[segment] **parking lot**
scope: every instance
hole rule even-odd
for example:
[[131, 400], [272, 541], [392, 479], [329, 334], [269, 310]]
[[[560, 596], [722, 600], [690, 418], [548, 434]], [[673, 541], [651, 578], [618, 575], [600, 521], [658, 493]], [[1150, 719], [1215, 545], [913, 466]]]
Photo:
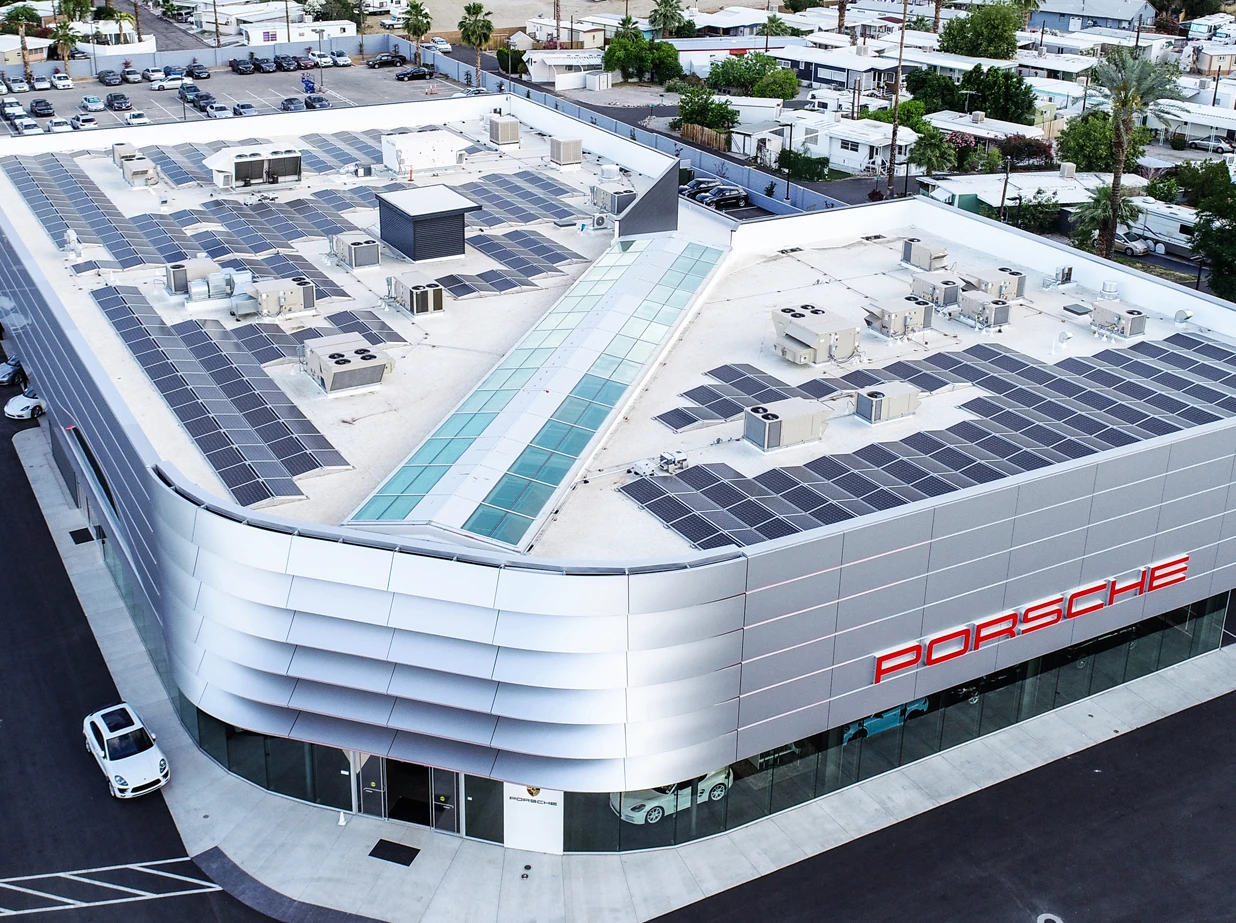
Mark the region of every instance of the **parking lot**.
[[[279, 111], [281, 100], [290, 97], [305, 99], [302, 76], [310, 77], [318, 85], [316, 89], [330, 99], [332, 107], [367, 105], [448, 96], [462, 90], [462, 86], [442, 78], [402, 82], [394, 80], [398, 67], [371, 69], [362, 65], [357, 55], [353, 66], [266, 74], [238, 75], [227, 69], [213, 69], [209, 79], [195, 81], [201, 90], [211, 92], [217, 101], [230, 106], [242, 102], [253, 104], [258, 115]], [[68, 119], [82, 111], [80, 104], [83, 96], [91, 94], [105, 100], [110, 92], [124, 92], [130, 97], [134, 111], [142, 111], [155, 125], [206, 118], [203, 114], [181, 100], [175, 90], [153, 91], [148, 81], [112, 87], [105, 87], [91, 76], [74, 76], [75, 86], [70, 90], [52, 90], [21, 93], [14, 96], [27, 110], [34, 99], [45, 98], [55, 107], [57, 117]], [[121, 125], [126, 112], [92, 112], [102, 129]], [[151, 130], [155, 126], [132, 126], [131, 131]], [[35, 119], [45, 128], [47, 118]]]

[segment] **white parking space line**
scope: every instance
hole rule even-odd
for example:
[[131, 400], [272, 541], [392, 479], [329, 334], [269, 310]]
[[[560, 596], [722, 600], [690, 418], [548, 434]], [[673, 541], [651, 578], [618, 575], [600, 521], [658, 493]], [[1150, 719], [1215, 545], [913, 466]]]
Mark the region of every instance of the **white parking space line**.
[[[94, 907], [137, 902], [220, 891], [219, 887], [212, 882], [167, 871], [157, 866], [189, 862], [188, 856], [176, 859], [158, 860], [146, 863], [107, 866], [70, 872], [60, 872], [16, 877], [0, 880], [0, 917], [7, 918], [89, 906]], [[124, 869], [185, 882], [189, 887], [165, 893], [146, 891], [91, 878], [91, 874]], [[22, 882], [30, 883], [53, 878], [59, 878], [114, 891], [123, 892], [131, 896], [89, 901], [81, 901], [18, 884]], [[41, 900], [59, 902], [43, 907], [16, 909], [5, 905], [5, 890], [35, 897]]]

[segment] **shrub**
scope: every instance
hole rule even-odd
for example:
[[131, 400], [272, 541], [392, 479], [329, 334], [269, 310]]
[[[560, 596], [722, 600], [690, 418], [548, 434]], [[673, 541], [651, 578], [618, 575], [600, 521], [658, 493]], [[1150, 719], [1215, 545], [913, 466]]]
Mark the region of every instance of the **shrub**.
[[793, 151], [788, 149], [782, 149], [778, 155], [777, 164], [778, 168], [787, 171], [791, 178], [808, 181], [822, 181], [828, 179], [829, 157], [814, 157], [806, 153]]
[[1187, 147], [1187, 140], [1184, 135], [1177, 133], [1170, 136], [1169, 143], [1171, 149], [1178, 151], [1184, 151]]

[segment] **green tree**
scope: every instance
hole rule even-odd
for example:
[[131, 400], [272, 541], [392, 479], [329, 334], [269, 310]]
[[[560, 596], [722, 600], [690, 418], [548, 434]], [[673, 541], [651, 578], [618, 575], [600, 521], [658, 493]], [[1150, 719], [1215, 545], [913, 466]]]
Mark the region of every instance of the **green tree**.
[[924, 69], [917, 69], [908, 74], [905, 81], [906, 88], [913, 98], [923, 103], [926, 114], [944, 110], [958, 110], [962, 108], [959, 101], [957, 84], [946, 76]]
[[475, 86], [481, 86], [481, 50], [488, 45], [494, 30], [491, 12], [485, 10], [484, 3], [472, 2], [464, 6], [463, 15], [458, 24], [462, 43], [471, 46], [475, 49]]
[[1090, 89], [1108, 105], [1111, 113], [1113, 164], [1110, 204], [1111, 220], [1101, 228], [1096, 253], [1104, 257], [1110, 256], [1121, 210], [1121, 185], [1128, 149], [1136, 142], [1135, 131], [1147, 113], [1161, 114], [1170, 108], [1169, 101], [1182, 99], [1176, 79], [1179, 69], [1136, 56], [1127, 49], [1118, 48], [1091, 70]]
[[1191, 245], [1194, 253], [1202, 258], [1202, 263], [1211, 270], [1208, 283], [1212, 291], [1220, 297], [1231, 301], [1236, 298], [1236, 187], [1229, 183], [1224, 190], [1208, 199], [1195, 224]]
[[651, 78], [654, 82], [663, 83], [681, 77], [683, 73], [683, 68], [680, 62], [678, 50], [668, 42], [661, 41], [648, 43], [649, 59], [649, 69]]
[[1055, 230], [1058, 225], [1060, 206], [1055, 194], [1047, 194], [1039, 188], [1029, 199], [1022, 198], [1012, 211], [1006, 208], [1006, 215], [1014, 219], [1017, 226], [1037, 234], [1044, 234]]
[[432, 20], [430, 14], [420, 0], [410, 0], [402, 24], [403, 30], [414, 40], [415, 56], [415, 65], [420, 66], [422, 52], [421, 45], [425, 36], [432, 28]]
[[768, 38], [785, 36], [793, 34], [796, 30], [783, 20], [780, 16], [770, 13], [766, 21], [757, 28], [756, 34], [765, 38], [764, 49], [765, 54], [769, 49]]
[[1176, 179], [1172, 177], [1160, 177], [1149, 182], [1146, 188], [1147, 194], [1159, 201], [1171, 204], [1176, 202], [1179, 197], [1179, 187]]
[[1185, 199], [1186, 204], [1196, 208], [1203, 208], [1210, 199], [1227, 194], [1232, 185], [1229, 172], [1225, 162], [1206, 160], [1195, 162], [1185, 162], [1180, 164], [1176, 172], [1176, 182]]
[[660, 30], [662, 39], [667, 39], [686, 19], [681, 6], [679, 0], [655, 0], [654, 5], [648, 16], [649, 25], [654, 29]]
[[922, 103], [915, 99], [908, 99], [900, 102], [897, 107], [879, 110], [868, 110], [859, 117], [891, 124], [894, 122], [894, 112], [897, 116], [897, 123], [917, 133], [921, 133], [932, 126], [923, 120], [926, 113]]
[[800, 88], [798, 79], [794, 72], [785, 68], [779, 68], [759, 79], [753, 87], [751, 95], [764, 98], [778, 98], [785, 101], [795, 98], [798, 94]]
[[685, 124], [696, 124], [717, 131], [728, 131], [738, 124], [738, 112], [727, 102], [718, 102], [710, 89], [705, 86], [693, 86], [681, 91], [679, 103], [679, 118]]
[[[1119, 194], [1113, 197], [1113, 188], [1104, 186], [1096, 190], [1090, 200], [1075, 207], [1072, 214], [1070, 238], [1074, 246], [1083, 249], [1094, 249], [1096, 253], [1105, 235], [1109, 237], [1109, 256], [1110, 244], [1119, 225], [1129, 226], [1135, 224], [1143, 211], [1129, 198]], [[1113, 200], [1116, 205], [1113, 209]]]
[[744, 55], [736, 56], [730, 55], [712, 65], [707, 78], [707, 85], [714, 90], [724, 91], [740, 95], [749, 95], [757, 82], [763, 77], [779, 69], [776, 61], [769, 56], [758, 52], [751, 52]]
[[5, 8], [3, 22], [16, 23], [21, 22], [38, 27], [42, 25], [42, 19], [39, 13], [32, 7], [26, 4], [19, 4]]
[[918, 14], [910, 18], [906, 24], [905, 28], [910, 31], [932, 32], [932, 21], [922, 14]]
[[632, 17], [626, 14], [619, 22], [612, 40], [620, 38], [636, 38], [645, 39], [637, 21]]
[[984, 75], [982, 81], [982, 109], [990, 118], [1032, 126], [1037, 109], [1036, 97], [1033, 90], [1023, 77], [1009, 70], [992, 67]]
[[60, 21], [53, 25], [48, 35], [49, 40], [53, 42], [60, 60], [64, 63], [65, 74], [70, 74], [71, 52], [75, 47], [79, 37], [77, 27], [70, 21]]
[[910, 150], [909, 155], [910, 162], [918, 165], [930, 176], [937, 172], [947, 172], [956, 165], [956, 152], [943, 133], [931, 125], [926, 125], [918, 134], [918, 139]]
[[651, 56], [648, 43], [641, 34], [636, 37], [626, 36], [614, 38], [604, 52], [602, 68], [607, 71], [621, 71], [624, 80], [641, 80], [651, 67]]
[[[1065, 126], [1055, 143], [1058, 161], [1074, 163], [1079, 171], [1111, 172], [1113, 168], [1113, 128], [1110, 114], [1101, 110], [1093, 110], [1086, 115], [1072, 120]], [[1130, 171], [1135, 170], [1137, 159], [1143, 155], [1146, 146], [1153, 137], [1153, 133], [1145, 127], [1139, 127], [1131, 133], [1125, 154], [1123, 170]]]
[[982, 57], [1008, 60], [1014, 57], [1018, 46], [1016, 33], [1022, 24], [1022, 14], [1017, 6], [1001, 0], [976, 5], [968, 16], [955, 18], [949, 21], [940, 32], [939, 51], [974, 57]]
[[825, 0], [785, 0], [784, 5], [786, 9], [793, 13], [801, 13], [807, 9], [826, 6]]
[[1220, 12], [1224, 6], [1222, 0], [1181, 0], [1181, 12], [1184, 19], [1189, 20]]
[[90, 13], [93, 7], [92, 0], [61, 0], [60, 7], [60, 15], [66, 20], [72, 22], [84, 21]]
[[693, 38], [697, 36], [698, 28], [692, 19], [684, 19], [683, 23], [674, 31], [674, 38]]

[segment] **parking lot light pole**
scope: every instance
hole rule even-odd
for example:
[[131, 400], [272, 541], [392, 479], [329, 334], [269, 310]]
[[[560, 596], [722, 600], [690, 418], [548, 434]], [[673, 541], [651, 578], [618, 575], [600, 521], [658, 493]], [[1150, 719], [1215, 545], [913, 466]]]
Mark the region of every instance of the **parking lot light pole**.
[[321, 28], [312, 30], [318, 35], [319, 52], [318, 65], [319, 73], [318, 90], [324, 89], [324, 82], [323, 67], [321, 59], [322, 51], [322, 39], [325, 30]]

